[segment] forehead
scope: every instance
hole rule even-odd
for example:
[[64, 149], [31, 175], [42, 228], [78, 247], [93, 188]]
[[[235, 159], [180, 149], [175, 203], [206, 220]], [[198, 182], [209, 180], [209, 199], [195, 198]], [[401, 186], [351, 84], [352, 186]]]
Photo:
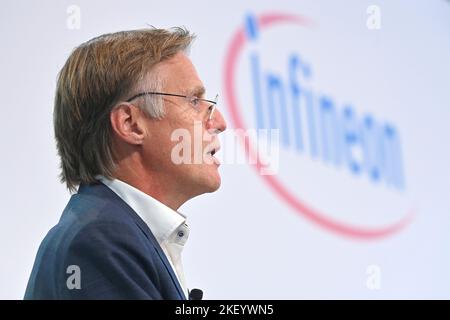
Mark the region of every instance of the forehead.
[[190, 59], [184, 53], [180, 52], [159, 64], [158, 73], [163, 81], [163, 87], [166, 92], [177, 93], [190, 94], [203, 95], [204, 91], [204, 86], [198, 75], [197, 71]]

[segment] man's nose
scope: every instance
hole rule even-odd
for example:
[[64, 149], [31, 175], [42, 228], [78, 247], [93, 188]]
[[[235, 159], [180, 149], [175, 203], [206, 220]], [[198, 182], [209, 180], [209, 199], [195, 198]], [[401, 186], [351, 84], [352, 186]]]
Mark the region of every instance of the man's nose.
[[225, 131], [227, 127], [226, 122], [222, 114], [219, 110], [216, 109], [212, 118], [213, 119], [208, 120], [207, 123], [207, 130], [213, 130], [218, 132], [216, 133], [219, 133]]

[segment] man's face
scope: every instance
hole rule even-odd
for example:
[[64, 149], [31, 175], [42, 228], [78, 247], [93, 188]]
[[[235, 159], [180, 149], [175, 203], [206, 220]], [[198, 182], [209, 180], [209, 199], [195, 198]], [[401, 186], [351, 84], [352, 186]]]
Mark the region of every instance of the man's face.
[[[147, 119], [148, 136], [144, 143], [143, 147], [145, 166], [171, 187], [177, 189], [172, 191], [178, 192], [190, 198], [206, 192], [213, 192], [219, 188], [221, 181], [218, 170], [219, 162], [210, 152], [219, 148], [218, 133], [226, 130], [226, 123], [219, 110], [215, 110], [210, 120], [211, 103], [203, 101], [190, 100], [182, 97], [166, 96], [161, 96], [164, 102], [165, 114], [162, 120]], [[205, 97], [205, 88], [189, 58], [183, 53], [178, 53], [173, 57], [159, 64], [155, 70], [163, 81], [163, 87], [161, 91], [165, 93], [185, 95], [200, 98], [211, 99], [211, 97]]]

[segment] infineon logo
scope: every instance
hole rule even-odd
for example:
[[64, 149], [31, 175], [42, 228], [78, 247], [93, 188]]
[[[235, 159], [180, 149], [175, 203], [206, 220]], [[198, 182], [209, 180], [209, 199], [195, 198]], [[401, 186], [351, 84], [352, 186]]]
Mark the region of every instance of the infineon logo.
[[[314, 67], [309, 56], [300, 54], [302, 40], [295, 30], [311, 30], [315, 24], [305, 17], [288, 14], [271, 13], [258, 16], [248, 15], [243, 25], [234, 32], [226, 54], [224, 69], [224, 93], [232, 124], [235, 128], [243, 131], [251, 127], [261, 129], [278, 129], [281, 149], [280, 173], [273, 175], [260, 175], [276, 194], [299, 214], [327, 230], [346, 236], [361, 239], [383, 238], [400, 230], [412, 220], [413, 213], [404, 195], [407, 190], [400, 132], [395, 124], [367, 112], [359, 113], [358, 108], [350, 103], [343, 103], [338, 99], [351, 99], [351, 97], [337, 97], [314, 86]], [[259, 173], [266, 164], [258, 154], [255, 142], [242, 137], [241, 141], [246, 154], [257, 159], [254, 165]], [[361, 205], [355, 198], [359, 198], [366, 205]], [[308, 186], [304, 181], [308, 176]]]

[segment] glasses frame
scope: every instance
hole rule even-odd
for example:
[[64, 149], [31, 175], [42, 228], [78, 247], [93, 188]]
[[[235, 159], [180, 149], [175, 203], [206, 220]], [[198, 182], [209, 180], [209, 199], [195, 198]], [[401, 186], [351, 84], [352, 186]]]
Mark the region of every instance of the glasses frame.
[[129, 103], [133, 100], [140, 97], [147, 95], [157, 95], [168, 96], [181, 97], [186, 99], [191, 103], [193, 99], [200, 100], [198, 101], [206, 102], [211, 104], [208, 108], [210, 109], [209, 118], [210, 121], [214, 112], [216, 108], [218, 98], [218, 94], [216, 95], [215, 100], [211, 100], [195, 97], [197, 96], [192, 96], [177, 94], [172, 93], [154, 92], [150, 91], [148, 92], [144, 92], [138, 93], [125, 101]]

